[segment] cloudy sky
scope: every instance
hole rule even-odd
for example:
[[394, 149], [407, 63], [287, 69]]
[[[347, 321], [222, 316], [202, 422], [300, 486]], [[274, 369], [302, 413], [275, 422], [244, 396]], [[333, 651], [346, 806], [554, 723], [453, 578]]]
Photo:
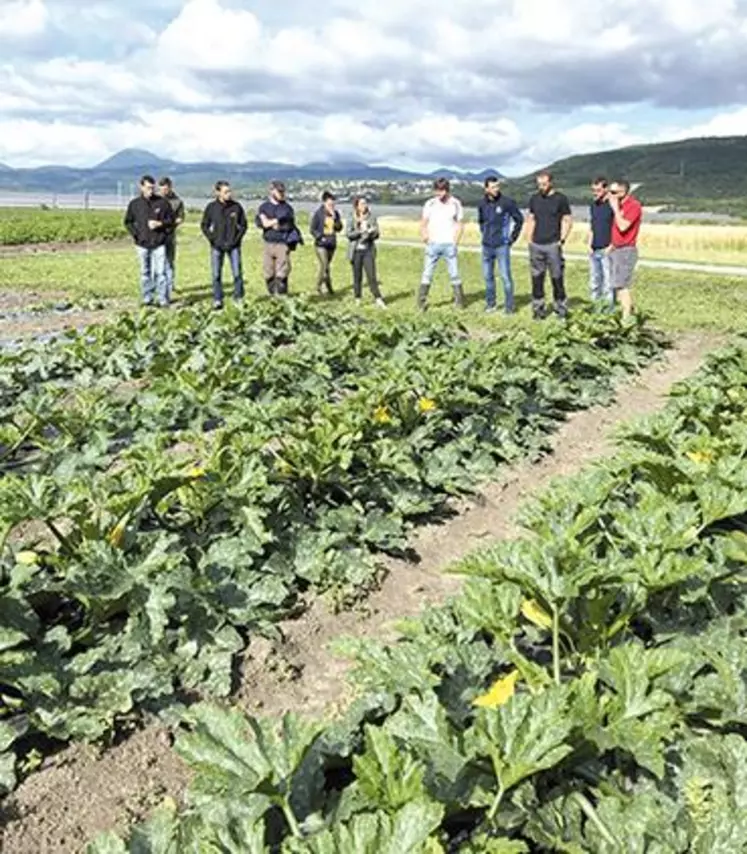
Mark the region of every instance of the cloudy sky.
[[431, 168], [439, 166], [495, 167], [514, 175], [572, 153], [687, 136], [747, 134], [747, 0], [564, 0], [149, 0], [0, 0], [0, 161], [13, 167], [56, 163], [89, 166], [126, 147], [141, 147], [178, 160], [278, 160], [288, 162], [352, 159]]

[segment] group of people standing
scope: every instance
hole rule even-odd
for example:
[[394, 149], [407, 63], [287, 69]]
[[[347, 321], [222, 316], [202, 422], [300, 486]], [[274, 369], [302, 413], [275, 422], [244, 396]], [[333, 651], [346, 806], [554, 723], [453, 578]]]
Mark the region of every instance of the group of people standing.
[[[156, 180], [146, 174], [140, 181], [140, 194], [128, 204], [124, 222], [136, 245], [140, 264], [142, 301], [144, 305], [168, 307], [175, 287], [176, 245], [178, 228], [185, 220], [184, 204], [174, 190], [171, 178], [160, 179], [156, 193]], [[243, 240], [248, 230], [248, 220], [243, 206], [233, 198], [230, 183], [219, 180], [214, 187], [215, 197], [204, 209], [200, 229], [210, 245], [213, 302], [215, 309], [223, 308], [224, 296], [222, 280], [223, 269], [228, 259], [233, 277], [233, 299], [240, 302], [245, 293], [241, 250]], [[286, 199], [286, 189], [283, 181], [272, 181], [268, 198], [259, 206], [254, 223], [262, 231], [263, 245], [262, 270], [268, 292], [272, 297], [288, 294], [291, 269], [291, 253], [305, 241], [296, 223], [294, 208]], [[345, 231], [348, 242], [348, 259], [351, 265], [354, 293], [357, 300], [362, 300], [364, 274], [376, 305], [386, 308], [378, 282], [376, 266], [376, 242], [380, 235], [378, 223], [366, 199], [355, 198]], [[317, 287], [320, 294], [332, 294], [331, 264], [337, 249], [337, 236], [344, 229], [334, 194], [325, 191], [320, 208], [311, 217], [310, 228], [319, 264]]]
[[[515, 289], [511, 268], [511, 248], [526, 228], [528, 246], [533, 315], [537, 320], [546, 318], [545, 283], [548, 273], [552, 285], [554, 312], [563, 319], [568, 313], [563, 248], [572, 232], [573, 220], [568, 198], [554, 187], [552, 174], [545, 169], [537, 175], [537, 192], [530, 197], [526, 219], [515, 201], [502, 193], [498, 176], [488, 176], [484, 182], [485, 194], [477, 210], [482, 243], [482, 263], [486, 297], [486, 312], [497, 311], [495, 267], [497, 262], [504, 293], [504, 309], [507, 314], [515, 312]], [[623, 180], [610, 183], [602, 176], [592, 182], [593, 200], [590, 207], [589, 256], [590, 268], [590, 294], [595, 301], [613, 307], [618, 299], [625, 317], [633, 312], [631, 288], [637, 259], [637, 242], [642, 220], [642, 205], [630, 194], [630, 184]], [[421, 220], [421, 236], [426, 245], [424, 266], [418, 296], [418, 306], [424, 310], [438, 260], [445, 260], [457, 308], [464, 305], [464, 297], [458, 262], [458, 248], [464, 231], [463, 206], [450, 192], [449, 181], [439, 178], [434, 184], [435, 196], [424, 205]]]
[[[533, 317], [546, 318], [545, 281], [549, 273], [555, 314], [564, 319], [568, 312], [563, 248], [574, 226], [568, 197], [555, 189], [551, 173], [545, 170], [537, 175], [537, 192], [530, 197], [526, 219], [515, 201], [503, 194], [498, 176], [488, 176], [484, 182], [484, 196], [478, 208], [487, 313], [497, 311], [496, 262], [503, 287], [505, 313], [515, 312], [515, 288], [511, 270], [511, 249], [526, 228], [528, 244]], [[628, 181], [609, 182], [600, 176], [593, 181], [589, 239], [590, 293], [594, 300], [611, 308], [618, 299], [625, 317], [634, 311], [631, 292], [642, 213], [641, 203], [631, 195]], [[143, 304], [168, 306], [174, 290], [177, 230], [184, 220], [184, 206], [168, 177], [160, 180], [157, 194], [155, 179], [147, 175], [140, 180], [140, 195], [129, 203], [124, 222], [136, 244], [140, 260]], [[380, 235], [377, 219], [364, 196], [354, 199], [352, 212], [344, 224], [333, 193], [326, 191], [309, 224], [318, 262], [317, 289], [320, 294], [333, 294], [331, 267], [340, 233], [346, 233], [355, 298], [362, 300], [364, 273], [375, 304], [385, 309], [376, 271], [376, 242]], [[464, 291], [459, 271], [458, 250], [464, 231], [463, 204], [451, 193], [449, 180], [441, 177], [434, 182], [434, 196], [425, 203], [419, 226], [425, 247], [425, 259], [417, 299], [418, 308], [425, 310], [438, 261], [445, 260], [457, 307], [464, 307]], [[213, 300], [215, 309], [223, 308], [222, 272], [227, 258], [233, 275], [233, 298], [238, 301], [244, 297], [241, 246], [248, 229], [247, 215], [225, 180], [215, 184], [215, 199], [205, 207], [200, 228], [210, 245]], [[288, 294], [292, 252], [304, 242], [282, 181], [272, 181], [267, 199], [259, 206], [254, 222], [263, 235], [263, 275], [269, 295], [277, 296]]]

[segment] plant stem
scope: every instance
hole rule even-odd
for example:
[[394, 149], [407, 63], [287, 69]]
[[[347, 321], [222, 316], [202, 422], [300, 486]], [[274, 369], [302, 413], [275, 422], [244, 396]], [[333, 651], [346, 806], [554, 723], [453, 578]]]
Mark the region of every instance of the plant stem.
[[503, 786], [499, 783], [498, 791], [494, 800], [488, 813], [488, 820], [492, 822], [497, 814], [499, 808], [503, 797], [505, 793]]
[[586, 797], [581, 792], [575, 792], [572, 797], [577, 801], [582, 811], [594, 825], [600, 834], [608, 844], [613, 845], [616, 849], [620, 850], [621, 846], [619, 841], [609, 830], [599, 817], [594, 807]]
[[560, 668], [560, 658], [559, 639], [560, 635], [559, 616], [559, 611], [557, 605], [551, 604], [552, 616], [552, 642], [553, 664], [553, 672], [554, 680], [557, 685], [561, 685]]
[[287, 800], [284, 798], [281, 805], [282, 810], [287, 822], [292, 835], [296, 838], [301, 838], [302, 834], [296, 818]]
[[47, 519], [45, 522], [47, 526], [58, 541], [66, 553], [71, 556], [75, 554], [74, 550], [71, 546], [68, 540], [57, 527], [53, 521]]

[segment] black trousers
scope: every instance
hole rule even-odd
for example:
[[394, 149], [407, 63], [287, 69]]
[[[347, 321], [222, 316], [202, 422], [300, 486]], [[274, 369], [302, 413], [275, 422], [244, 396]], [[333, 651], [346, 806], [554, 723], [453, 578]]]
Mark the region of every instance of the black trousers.
[[361, 298], [362, 294], [363, 276], [365, 270], [367, 282], [372, 294], [376, 300], [381, 298], [381, 293], [378, 284], [376, 270], [376, 262], [375, 253], [370, 249], [363, 250], [354, 250], [352, 261], [353, 277], [353, 287], [355, 298]]
[[534, 244], [529, 244], [529, 255], [532, 284], [532, 300], [535, 310], [544, 308], [545, 300], [545, 275], [549, 272], [552, 284], [553, 298], [556, 308], [564, 308], [566, 304], [566, 294], [564, 282], [564, 276], [565, 262], [563, 257], [562, 246], [558, 243], [544, 245]]

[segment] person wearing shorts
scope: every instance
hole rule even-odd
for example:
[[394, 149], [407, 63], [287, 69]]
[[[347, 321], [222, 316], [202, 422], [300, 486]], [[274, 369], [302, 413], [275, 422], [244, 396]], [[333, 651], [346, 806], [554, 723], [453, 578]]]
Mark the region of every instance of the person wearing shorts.
[[633, 312], [633, 302], [631, 290], [638, 257], [637, 243], [642, 220], [642, 204], [630, 194], [630, 183], [625, 180], [619, 180], [612, 183], [610, 188], [609, 201], [614, 213], [614, 219], [612, 228], [610, 257], [611, 281], [613, 291], [622, 308], [623, 318], [629, 318]]

